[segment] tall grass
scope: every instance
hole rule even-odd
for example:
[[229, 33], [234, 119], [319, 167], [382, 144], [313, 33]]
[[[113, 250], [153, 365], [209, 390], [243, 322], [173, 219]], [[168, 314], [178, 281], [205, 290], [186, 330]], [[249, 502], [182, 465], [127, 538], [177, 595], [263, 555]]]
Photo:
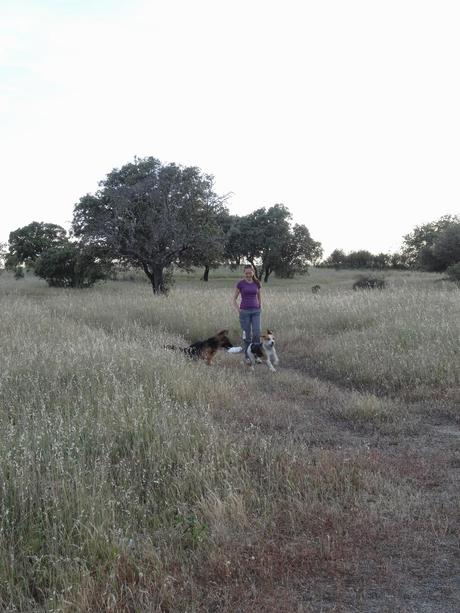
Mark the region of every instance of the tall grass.
[[459, 385], [458, 355], [460, 335], [460, 307], [457, 292], [450, 289], [414, 289], [402, 288], [386, 291], [350, 292], [317, 299], [301, 292], [287, 298], [276, 295], [271, 298], [274, 322], [273, 326], [280, 329], [293, 353], [300, 359], [304, 359], [306, 368], [349, 384], [387, 393], [403, 390], [416, 391], [418, 387], [451, 388]]
[[[310, 580], [335, 588], [333, 598], [349, 599], [338, 587], [351, 580], [367, 603], [362, 559], [375, 568], [372, 580], [396, 587], [394, 556], [402, 549], [409, 560], [445, 556], [455, 530], [452, 499], [444, 496], [442, 511], [431, 495], [428, 484], [444, 479], [436, 454], [427, 459], [406, 449], [403, 462], [352, 437], [343, 441], [339, 423], [349, 424], [352, 430], [401, 437], [419, 432], [418, 420], [404, 400], [407, 391], [428, 401], [442, 392], [448, 405], [458, 385], [458, 292], [448, 287], [397, 287], [383, 293], [355, 293], [331, 283], [328, 293], [317, 297], [299, 287], [286, 292], [284, 283], [265, 288], [264, 322], [276, 331], [283, 365], [275, 377], [259, 369], [254, 377], [245, 371], [239, 356], [220, 354], [211, 368], [163, 348], [172, 341], [184, 344], [228, 326], [236, 343], [240, 332], [230, 303], [233, 286], [178, 284], [167, 298], [153, 296], [146, 284], [111, 283], [86, 291], [52, 290], [30, 278], [18, 283], [0, 278], [1, 337], [0, 368], [0, 609], [5, 610], [89, 611], [310, 610], [302, 596]], [[311, 609], [317, 611], [322, 591], [312, 590]], [[417, 532], [425, 537], [419, 542], [412, 537]]]
[[[445, 389], [459, 385], [458, 351], [460, 336], [460, 309], [457, 288], [448, 284], [441, 286], [434, 284], [429, 288], [404, 285], [384, 291], [355, 292], [348, 290], [317, 296], [303, 289], [284, 291], [284, 287], [264, 287], [263, 323], [277, 332], [281, 349], [289, 348], [287, 359], [302, 361], [306, 370], [351, 385], [377, 392], [390, 393], [403, 390], [414, 394], [422, 388]], [[147, 339], [160, 333], [185, 343], [208, 336], [225, 327], [229, 328], [235, 343], [240, 342], [237, 318], [231, 306], [231, 287], [176, 287], [168, 298], [153, 298], [145, 286], [131, 286], [130, 291], [114, 293], [113, 286], [101, 292], [93, 291], [89, 300], [86, 294], [61, 293], [45, 299], [50, 312], [60, 318], [68, 318], [107, 330], [120, 330], [129, 335], [131, 326], [137, 325], [144, 329]]]

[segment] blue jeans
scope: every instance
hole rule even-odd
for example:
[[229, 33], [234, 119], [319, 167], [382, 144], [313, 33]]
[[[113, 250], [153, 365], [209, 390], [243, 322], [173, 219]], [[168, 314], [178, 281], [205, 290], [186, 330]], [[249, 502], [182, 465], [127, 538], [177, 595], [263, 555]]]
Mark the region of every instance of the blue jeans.
[[251, 343], [260, 343], [261, 325], [261, 309], [249, 309], [245, 310], [240, 310], [239, 315], [240, 323], [242, 330], [245, 352], [246, 354], [248, 348]]

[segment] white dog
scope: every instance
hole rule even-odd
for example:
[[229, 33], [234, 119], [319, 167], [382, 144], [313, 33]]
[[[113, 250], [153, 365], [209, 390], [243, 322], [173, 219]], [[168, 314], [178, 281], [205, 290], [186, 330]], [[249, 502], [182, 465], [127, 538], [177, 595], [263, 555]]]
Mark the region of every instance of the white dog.
[[265, 362], [267, 366], [273, 373], [277, 370], [273, 367], [279, 364], [279, 360], [275, 348], [275, 339], [273, 333], [268, 329], [265, 334], [261, 335], [261, 340], [260, 344], [251, 343], [247, 351], [247, 355], [250, 361], [251, 370], [254, 371], [254, 367], [257, 362]]

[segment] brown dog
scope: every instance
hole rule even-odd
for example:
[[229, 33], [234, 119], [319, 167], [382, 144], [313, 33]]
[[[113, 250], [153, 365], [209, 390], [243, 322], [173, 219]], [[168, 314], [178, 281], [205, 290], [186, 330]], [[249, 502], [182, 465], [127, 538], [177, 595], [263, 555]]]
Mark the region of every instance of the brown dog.
[[189, 346], [184, 348], [171, 345], [165, 346], [166, 349], [179, 350], [183, 352], [194, 359], [202, 359], [206, 360], [207, 364], [210, 365], [213, 358], [219, 348], [229, 349], [233, 347], [233, 346], [228, 337], [228, 330], [223, 330], [205, 340], [197, 341]]

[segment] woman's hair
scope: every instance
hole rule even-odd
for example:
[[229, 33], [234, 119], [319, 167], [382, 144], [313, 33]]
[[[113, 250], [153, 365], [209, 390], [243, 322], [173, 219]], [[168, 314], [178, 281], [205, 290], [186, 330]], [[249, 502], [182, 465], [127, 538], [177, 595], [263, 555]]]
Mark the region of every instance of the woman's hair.
[[251, 264], [245, 264], [243, 268], [245, 269], [243, 270], [251, 269], [252, 273], [252, 278], [260, 290], [261, 285], [255, 274], [254, 266]]

